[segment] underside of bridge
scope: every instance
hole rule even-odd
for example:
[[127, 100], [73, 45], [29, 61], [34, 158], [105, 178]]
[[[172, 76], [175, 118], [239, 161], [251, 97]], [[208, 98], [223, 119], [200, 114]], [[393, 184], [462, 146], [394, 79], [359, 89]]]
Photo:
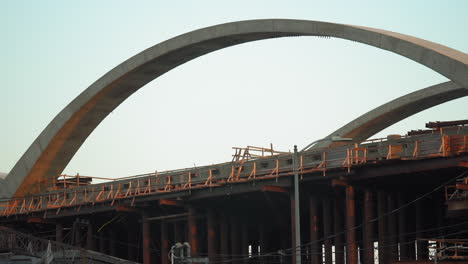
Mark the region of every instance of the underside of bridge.
[[[170, 247], [177, 242], [190, 242], [192, 257], [208, 257], [211, 263], [293, 263], [294, 248], [300, 249], [303, 263], [366, 263], [374, 263], [376, 258], [381, 263], [391, 263], [397, 261], [428, 261], [433, 258], [434, 249], [439, 241], [454, 241], [467, 238], [468, 228], [468, 208], [448, 208], [447, 195], [451, 195], [447, 184], [468, 176], [468, 155], [460, 155], [455, 157], [413, 161], [391, 160], [382, 164], [357, 168], [350, 174], [339, 171], [329, 171], [326, 177], [317, 172], [302, 175], [300, 190], [301, 231], [302, 245], [298, 248], [294, 243], [294, 201], [291, 176], [259, 181], [235, 183], [203, 191], [168, 193], [164, 196], [125, 200], [116, 203], [92, 204], [75, 208], [66, 208], [12, 216], [1, 219], [2, 224], [23, 232], [138, 262], [168, 264]], [[453, 252], [448, 251], [444, 254], [449, 259], [456, 260]], [[458, 257], [467, 257], [461, 248]]]

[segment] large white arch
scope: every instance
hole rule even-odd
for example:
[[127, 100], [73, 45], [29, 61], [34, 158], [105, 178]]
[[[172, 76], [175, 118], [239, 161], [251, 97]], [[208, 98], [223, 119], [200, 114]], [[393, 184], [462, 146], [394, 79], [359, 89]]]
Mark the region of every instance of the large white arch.
[[110, 112], [141, 87], [170, 70], [186, 62], [203, 55], [226, 47], [257, 40], [293, 36], [330, 36], [359, 42], [390, 51], [413, 60], [438, 72], [462, 87], [468, 87], [468, 54], [431, 42], [410, 36], [383, 30], [349, 25], [302, 20], [266, 19], [235, 22], [205, 28], [187, 33], [160, 43], [138, 54], [119, 65], [103, 76], [84, 91], [57, 115], [32, 144], [11, 170], [1, 188], [5, 196], [18, 196], [38, 192], [62, 171], [79, 148], [89, 135]]
[[461, 97], [468, 96], [468, 90], [453, 82], [449, 81], [428, 87], [397, 98], [386, 103], [368, 112], [349, 122], [349, 123], [333, 132], [322, 140], [309, 149], [316, 149], [343, 144], [338, 142], [331, 142], [330, 138], [337, 136], [348, 138], [352, 138], [356, 142], [361, 142], [371, 137], [386, 128], [404, 119], [417, 113], [432, 107]]

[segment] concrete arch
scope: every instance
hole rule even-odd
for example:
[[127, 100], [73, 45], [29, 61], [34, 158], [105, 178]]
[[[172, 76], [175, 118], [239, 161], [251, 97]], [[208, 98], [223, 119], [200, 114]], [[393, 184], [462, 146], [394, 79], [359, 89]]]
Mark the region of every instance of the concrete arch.
[[[354, 142], [361, 142], [371, 137], [386, 128], [404, 119], [417, 113], [435, 106], [461, 97], [468, 96], [468, 90], [453, 82], [449, 81], [428, 87], [408, 94], [395, 99], [376, 108], [364, 114], [350, 122], [344, 126], [333, 132], [325, 138], [330, 138], [333, 136], [339, 136], [348, 138], [352, 138]], [[339, 145], [339, 141], [332, 144], [330, 140], [324, 140], [312, 146], [310, 149], [315, 149]]]
[[186, 62], [203, 55], [226, 47], [257, 40], [293, 36], [330, 36], [359, 42], [390, 51], [418, 62], [438, 72], [463, 87], [468, 87], [468, 54], [431, 42], [410, 36], [383, 30], [349, 25], [303, 20], [267, 19], [235, 22], [213, 26], [193, 31], [168, 40], [154, 46], [138, 54], [119, 65], [100, 78], [77, 97], [54, 118], [23, 155], [12, 169], [3, 185], [7, 196], [13, 195], [17, 197], [30, 193], [38, 192], [52, 178], [61, 173], [76, 152], [89, 135], [109, 113], [133, 93], [146, 84], [170, 70]]

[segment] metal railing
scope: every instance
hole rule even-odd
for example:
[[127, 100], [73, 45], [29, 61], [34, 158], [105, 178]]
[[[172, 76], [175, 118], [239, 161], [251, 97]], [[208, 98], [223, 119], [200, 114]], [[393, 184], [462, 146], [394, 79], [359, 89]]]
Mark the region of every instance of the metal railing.
[[[107, 182], [82, 186], [78, 183], [76, 187], [66, 189], [50, 190], [46, 192], [25, 197], [20, 197], [6, 201], [0, 205], [0, 213], [7, 216], [51, 209], [56, 209], [58, 213], [62, 208], [88, 204], [107, 202], [113, 205], [119, 200], [132, 198], [132, 205], [135, 201], [135, 197], [203, 188], [212, 188], [229, 184], [268, 179], [276, 179], [293, 175], [292, 154], [279, 154], [271, 156], [218, 164], [194, 168], [183, 169], [152, 173], [111, 180]], [[411, 136], [374, 141], [367, 141], [366, 143], [307, 151], [299, 153], [299, 174], [302, 179], [309, 175], [318, 173], [326, 176], [329, 170], [344, 170], [350, 172], [353, 168], [372, 163], [377, 163], [392, 159], [409, 160], [459, 155], [468, 151], [468, 130], [462, 130], [465, 134], [445, 135], [437, 133]]]

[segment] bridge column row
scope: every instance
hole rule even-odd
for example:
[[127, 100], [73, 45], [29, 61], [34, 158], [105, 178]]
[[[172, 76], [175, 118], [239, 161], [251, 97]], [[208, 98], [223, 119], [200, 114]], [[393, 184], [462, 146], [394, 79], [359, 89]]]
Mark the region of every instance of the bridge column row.
[[[424, 260], [429, 259], [427, 241], [416, 238], [424, 238], [424, 231], [426, 227], [422, 225], [426, 213], [422, 202], [417, 202], [408, 206], [408, 202], [404, 195], [366, 189], [361, 189], [359, 193], [351, 186], [346, 186], [344, 199], [337, 193], [333, 199], [326, 197], [320, 197], [311, 194], [308, 199], [309, 221], [310, 233], [308, 237], [309, 251], [308, 262], [315, 264], [344, 263], [344, 253], [346, 257], [346, 263], [354, 263], [374, 264], [377, 254], [379, 263], [388, 264], [398, 260], [404, 261], [413, 259]], [[342, 235], [346, 236], [346, 243], [343, 243]], [[343, 201], [346, 206], [342, 208]], [[343, 214], [345, 221], [343, 225]], [[408, 214], [411, 209], [412, 214]]]
[[[360, 258], [362, 263], [373, 264], [376, 253], [373, 246], [377, 242], [379, 263], [386, 264], [396, 260], [428, 259], [428, 242], [416, 239], [425, 237], [423, 222], [426, 213], [423, 202], [419, 201], [409, 207], [405, 205], [408, 199], [403, 195], [362, 188], [357, 191], [353, 186], [347, 185], [344, 190], [336, 187], [334, 195], [320, 197], [316, 195], [308, 197], [308, 207], [309, 215], [305, 214], [302, 220], [307, 219], [307, 226], [303, 230], [311, 232], [307, 235], [303, 234], [304, 241], [309, 245], [307, 250], [302, 246], [302, 255], [309, 253], [302, 261], [317, 264], [329, 264], [335, 262], [339, 264], [347, 263], [356, 264]], [[220, 262], [245, 263], [250, 255], [257, 259], [256, 255], [281, 249], [294, 248], [294, 239], [293, 218], [284, 215], [284, 207], [280, 209], [279, 217], [266, 223], [259, 215], [266, 213], [272, 214], [271, 207], [246, 219], [233, 212], [201, 207], [188, 207], [188, 217], [182, 221], [189, 227], [185, 231], [181, 224], [161, 222], [158, 229], [151, 223], [147, 210], [141, 214], [141, 239], [139, 244], [136, 235], [140, 232], [132, 227], [127, 228], [128, 233], [124, 237], [118, 232], [112, 232], [112, 223], [103, 231], [97, 233], [98, 226], [90, 218], [88, 226], [83, 226], [84, 221], [79, 222], [81, 226], [75, 223], [71, 229], [74, 243], [78, 246], [82, 246], [108, 254], [135, 260], [139, 259], [146, 263], [169, 264], [168, 253], [172, 242], [190, 241], [192, 256], [208, 256], [210, 260]], [[56, 241], [63, 241], [64, 224], [57, 223], [55, 227]], [[151, 247], [152, 243], [159, 246], [160, 256], [158, 261], [154, 261], [155, 249]], [[267, 262], [270, 257], [258, 257], [257, 262]], [[120, 250], [126, 242], [128, 245], [125, 251]], [[268, 224], [275, 228], [275, 231], [268, 230]], [[291, 206], [291, 216], [293, 216], [295, 207]], [[275, 262], [280, 257], [276, 253]], [[132, 220], [136, 224], [138, 219]], [[137, 246], [141, 252], [137, 253]], [[291, 256], [290, 251], [285, 254]]]

